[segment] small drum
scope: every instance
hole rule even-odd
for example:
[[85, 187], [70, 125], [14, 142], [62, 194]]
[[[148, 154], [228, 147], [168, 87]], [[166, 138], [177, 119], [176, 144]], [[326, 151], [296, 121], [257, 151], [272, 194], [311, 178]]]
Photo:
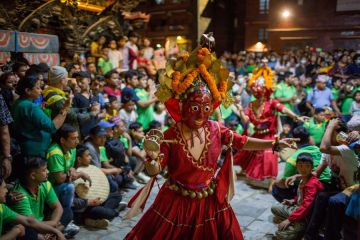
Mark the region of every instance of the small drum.
[[156, 129], [151, 129], [146, 135], [143, 144], [144, 149], [145, 149], [148, 151], [159, 151], [161, 142], [164, 140], [164, 136], [162, 132], [161, 131]]
[[100, 202], [103, 203], [108, 197], [110, 192], [110, 188], [108, 180], [106, 176], [101, 170], [101, 169], [95, 166], [91, 165], [87, 166], [89, 167], [80, 167], [76, 170], [79, 172], [80, 171], [85, 173], [89, 175], [91, 179], [92, 184], [90, 188], [89, 183], [90, 182], [85, 182], [84, 180], [80, 178], [78, 179], [74, 182], [75, 186], [75, 190], [77, 194], [80, 198], [87, 199], [96, 199], [100, 198]]

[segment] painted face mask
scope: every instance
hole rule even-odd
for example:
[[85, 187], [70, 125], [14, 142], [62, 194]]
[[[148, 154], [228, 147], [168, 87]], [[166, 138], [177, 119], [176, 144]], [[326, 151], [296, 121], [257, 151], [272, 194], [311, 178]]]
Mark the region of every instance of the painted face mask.
[[259, 98], [265, 94], [265, 89], [261, 84], [257, 83], [256, 83], [251, 87], [251, 91], [255, 98]]
[[192, 129], [197, 129], [203, 127], [207, 121], [211, 114], [213, 109], [212, 100], [210, 95], [201, 93], [195, 93], [190, 96], [183, 102], [182, 113], [182, 119], [186, 126]]

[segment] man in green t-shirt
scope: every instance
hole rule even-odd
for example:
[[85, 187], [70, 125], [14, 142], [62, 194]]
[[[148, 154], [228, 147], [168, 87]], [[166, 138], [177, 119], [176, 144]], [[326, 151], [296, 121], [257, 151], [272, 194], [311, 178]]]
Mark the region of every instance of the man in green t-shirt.
[[[23, 160], [23, 171], [18, 182], [15, 185], [12, 191], [22, 193], [23, 197], [17, 204], [11, 207], [16, 213], [26, 216], [33, 216], [37, 220], [56, 228], [61, 228], [60, 219], [63, 213], [63, 209], [55, 193], [51, 184], [47, 179], [48, 175], [47, 163], [45, 159], [38, 157], [25, 157]], [[48, 221], [43, 221], [45, 205], [47, 205], [52, 212]]]
[[[292, 78], [288, 72], [285, 76], [285, 80], [276, 86], [276, 90], [274, 94], [274, 98], [277, 100], [287, 108], [291, 110], [292, 111], [294, 111], [294, 102], [296, 98], [296, 89], [292, 84]], [[292, 124], [292, 120], [291, 120], [283, 114], [280, 115], [285, 117], [281, 120], [287, 123]]]
[[[298, 155], [305, 152], [310, 154], [313, 158], [313, 172], [320, 163], [321, 157], [321, 153], [319, 148], [310, 144], [310, 135], [306, 128], [300, 126], [293, 129], [293, 137], [301, 140], [296, 143], [298, 148], [286, 161], [285, 170], [283, 176], [279, 179], [275, 181], [272, 191], [274, 198], [281, 203], [285, 199], [293, 199], [297, 194], [297, 185], [289, 186], [285, 186], [285, 179], [294, 175], [298, 174], [296, 167], [296, 160]], [[325, 186], [330, 185], [331, 181], [331, 176], [329, 167], [323, 171], [324, 172], [320, 175], [319, 179]]]
[[316, 146], [320, 146], [321, 141], [323, 136], [325, 132], [326, 126], [325, 113], [325, 109], [321, 108], [316, 108], [314, 117], [311, 118], [302, 125], [307, 129], [310, 134]]
[[79, 136], [78, 131], [70, 125], [64, 124], [58, 131], [56, 140], [49, 148], [47, 155], [47, 159], [49, 174], [49, 179], [52, 184], [62, 206], [64, 210], [64, 214], [62, 215], [61, 222], [65, 227], [73, 220], [73, 214], [71, 208], [73, 201], [75, 192], [75, 188], [73, 183], [76, 179], [81, 178], [85, 181], [89, 181], [91, 183], [90, 177], [84, 172], [77, 172], [74, 167], [76, 156], [76, 151], [75, 149], [79, 142], [78, 138]]
[[[51, 233], [56, 235], [57, 239], [61, 239], [61, 240], [65, 239], [63, 235], [60, 231], [55, 228], [51, 226], [38, 221], [34, 218], [29, 216], [25, 216], [18, 214], [9, 208], [5, 205], [6, 197], [7, 192], [8, 192], [5, 181], [4, 182], [4, 177], [0, 173], [0, 239], [15, 239], [19, 237], [23, 237], [25, 239], [37, 239], [36, 233], [34, 236], [32, 231], [27, 231], [25, 236], [25, 229], [24, 227], [33, 229], [37, 232], [44, 233]], [[5, 233], [3, 231], [3, 227], [4, 223], [10, 223], [17, 224], [12, 229]]]

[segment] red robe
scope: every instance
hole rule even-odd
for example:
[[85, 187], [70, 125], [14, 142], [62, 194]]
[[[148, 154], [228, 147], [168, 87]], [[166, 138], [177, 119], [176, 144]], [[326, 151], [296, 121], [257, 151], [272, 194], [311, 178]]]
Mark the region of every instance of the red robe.
[[[246, 173], [246, 175], [248, 178], [261, 181], [268, 177], [276, 178], [278, 173], [278, 157], [277, 153], [273, 153], [271, 148], [263, 150], [255, 151], [241, 151], [237, 152], [234, 156], [234, 164], [239, 164]], [[262, 129], [260, 130], [268, 129], [268, 132], [263, 134], [255, 133], [252, 137], [261, 139], [265, 140], [269, 140], [274, 139], [277, 131], [277, 115], [275, 115], [275, 111], [281, 111], [285, 107], [276, 100], [272, 99], [265, 102], [264, 109], [259, 117], [256, 117], [251, 110], [251, 102], [249, 107], [245, 110], [245, 114], [249, 117], [250, 122], [255, 126], [255, 129]]]
[[[235, 215], [231, 207], [227, 201], [226, 196], [229, 185], [229, 174], [233, 174], [229, 167], [230, 155], [227, 154], [221, 169], [216, 177], [217, 186], [214, 194], [202, 199], [193, 199], [182, 196], [179, 191], [169, 190], [167, 182], [162, 186], [153, 204], [127, 236], [124, 239], [239, 239], [243, 239], [240, 227]], [[164, 168], [167, 165], [170, 181], [184, 185], [188, 189], [200, 189], [208, 186], [217, 169], [223, 145], [229, 144], [231, 137], [230, 130], [220, 125], [216, 122], [208, 121], [205, 128], [206, 144], [199, 160], [195, 160], [187, 149], [186, 145], [180, 134], [178, 127], [174, 126], [169, 129], [164, 133], [165, 139], [176, 139], [177, 143], [168, 144], [162, 143], [160, 152], [164, 153], [164, 159], [161, 164]], [[232, 147], [241, 148], [247, 142], [247, 137], [233, 133]]]

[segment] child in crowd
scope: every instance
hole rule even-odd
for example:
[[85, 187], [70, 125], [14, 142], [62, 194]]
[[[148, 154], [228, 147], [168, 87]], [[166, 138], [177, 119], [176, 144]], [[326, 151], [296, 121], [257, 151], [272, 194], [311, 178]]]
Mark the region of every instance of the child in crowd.
[[139, 99], [137, 103], [137, 112], [138, 116], [137, 121], [141, 124], [144, 129], [148, 129], [149, 128], [149, 124], [154, 118], [153, 116], [154, 112], [153, 105], [157, 100], [155, 93], [156, 90], [154, 85], [149, 86], [148, 83], [151, 80], [148, 80], [146, 75], [140, 75], [139, 78], [139, 82], [136, 89], [135, 90], [136, 94]]
[[[76, 195], [74, 201], [74, 209], [75, 219], [78, 224], [84, 222], [86, 226], [97, 228], [107, 228], [109, 224], [109, 221], [118, 216], [119, 213], [118, 208], [122, 199], [121, 193], [115, 192], [110, 194], [106, 200], [102, 203], [98, 198], [92, 199], [82, 199]], [[76, 168], [83, 167], [88, 167], [91, 163], [91, 155], [89, 149], [84, 145], [78, 145], [76, 152]], [[123, 209], [127, 205], [121, 204], [121, 208]]]
[[118, 102], [120, 100], [121, 92], [119, 88], [119, 87], [121, 83], [119, 80], [119, 74], [115, 71], [109, 71], [105, 76], [106, 85], [103, 88], [104, 93], [108, 94], [109, 96], [111, 95], [117, 97]]
[[109, 43], [109, 51], [108, 53], [109, 59], [112, 64], [112, 68], [117, 70], [122, 64], [123, 57], [121, 51], [117, 49], [117, 45], [115, 40], [111, 40]]
[[144, 163], [146, 156], [145, 149], [144, 151], [142, 143], [144, 136], [144, 132], [142, 127], [140, 123], [136, 122], [132, 122], [129, 126], [129, 130], [132, 141], [132, 156], [130, 159], [130, 163], [132, 166], [133, 170], [135, 174], [135, 177], [139, 183], [147, 183], [150, 179], [149, 177], [145, 175], [142, 171], [144, 170]]
[[156, 101], [154, 107], [154, 111], [153, 115], [154, 119], [155, 120], [161, 123], [162, 127], [166, 126], [165, 125], [165, 123], [167, 112], [166, 112], [164, 104], [159, 101]]
[[120, 111], [120, 118], [124, 123], [127, 129], [128, 129], [131, 122], [135, 122], [136, 121], [138, 116], [136, 111], [135, 108], [135, 104], [139, 99], [132, 88], [124, 88], [122, 94], [121, 98], [122, 108]]
[[313, 162], [311, 154], [307, 153], [302, 153], [297, 156], [296, 165], [297, 170], [301, 175], [301, 181], [298, 188], [298, 193], [294, 200], [289, 200], [285, 199], [282, 203], [272, 206], [271, 210], [274, 215], [283, 221], [279, 224], [279, 229], [276, 233], [276, 237], [280, 240], [282, 239], [286, 240], [297, 239], [301, 238], [306, 226], [305, 223], [305, 219], [309, 214], [310, 212], [317, 193], [324, 190], [322, 185], [320, 181], [316, 177], [312, 175]]
[[316, 108], [314, 113], [314, 117], [312, 117], [307, 121], [303, 125], [309, 132], [313, 142], [316, 146], [320, 146], [321, 141], [323, 136], [325, 132], [327, 121], [326, 123], [325, 116], [325, 110], [322, 108]]
[[113, 68], [112, 64], [109, 58], [109, 48], [103, 48], [102, 51], [103, 56], [98, 59], [98, 63], [97, 64], [99, 73], [104, 74], [105, 74], [112, 70]]
[[280, 137], [281, 139], [286, 138], [292, 138], [291, 127], [292, 126], [288, 123], [284, 123], [286, 124], [283, 124], [282, 128], [283, 130], [280, 135]]
[[113, 119], [115, 117], [119, 115], [119, 108], [120, 110], [119, 102], [115, 96], [109, 95], [108, 100], [109, 98], [109, 104], [108, 104], [106, 113], [105, 118], [104, 120], [108, 121]]

